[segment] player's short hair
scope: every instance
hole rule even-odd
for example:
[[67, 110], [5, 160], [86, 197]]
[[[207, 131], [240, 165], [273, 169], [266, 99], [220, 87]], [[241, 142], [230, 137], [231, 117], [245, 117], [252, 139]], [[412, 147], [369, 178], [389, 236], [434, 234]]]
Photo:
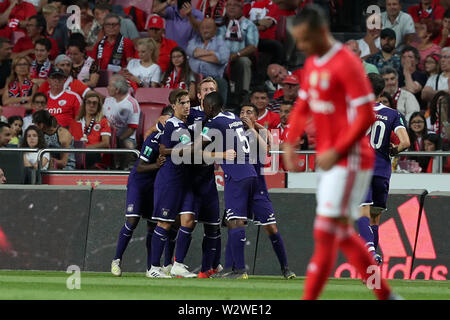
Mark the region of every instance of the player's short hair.
[[253, 110], [256, 116], [257, 114], [258, 116], [258, 109], [255, 104], [248, 102], [250, 103], [242, 103], [240, 106], [240, 111], [245, 107], [249, 107], [253, 108]]
[[34, 45], [34, 47], [35, 49], [37, 44], [44, 46], [46, 49], [46, 51], [50, 52], [52, 47], [52, 45], [51, 41], [47, 38], [44, 38], [37, 40]]
[[324, 26], [329, 26], [328, 18], [326, 16], [322, 8], [315, 4], [309, 4], [302, 9], [295, 17], [293, 23], [293, 27], [304, 23], [308, 24], [309, 30], [317, 30]]
[[173, 89], [169, 94], [169, 95], [168, 99], [170, 104], [173, 105], [176, 101], [176, 95], [177, 95], [179, 91], [183, 90], [184, 89], [177, 88], [175, 89]]
[[204, 100], [204, 104], [205, 104], [209, 105], [212, 109], [213, 112], [221, 111], [223, 107], [223, 99], [220, 93], [216, 92], [211, 92], [205, 96]]
[[182, 90], [177, 91], [177, 92], [174, 97], [174, 104], [178, 102], [179, 102], [180, 99], [185, 96], [189, 96], [189, 92], [186, 90], [180, 89]]
[[385, 81], [381, 75], [376, 73], [370, 73], [369, 72], [368, 77], [371, 83], [374, 93], [377, 98], [382, 94], [385, 87]]
[[215, 87], [218, 89], [218, 85], [216, 80], [214, 78], [210, 77], [207, 77], [205, 78], [201, 81], [198, 83], [197, 88], [197, 92], [200, 93], [201, 87], [203, 83], [211, 82], [214, 83]]
[[385, 68], [381, 69], [380, 74], [382, 76], [390, 74], [395, 74], [395, 75], [398, 79], [398, 73], [396, 69], [388, 66], [389, 67], [383, 67]]
[[174, 112], [174, 110], [172, 106], [170, 105], [168, 105], [164, 107], [161, 112], [161, 116], [168, 115], [173, 116]]

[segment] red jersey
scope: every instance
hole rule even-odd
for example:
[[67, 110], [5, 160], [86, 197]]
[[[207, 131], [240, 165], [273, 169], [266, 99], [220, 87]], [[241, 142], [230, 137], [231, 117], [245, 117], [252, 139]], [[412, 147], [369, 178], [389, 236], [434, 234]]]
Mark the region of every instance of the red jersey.
[[263, 0], [261, 1], [253, 1], [244, 5], [243, 11], [243, 15], [253, 22], [257, 20], [264, 19], [269, 19], [274, 22], [271, 27], [263, 31], [259, 31], [260, 39], [268, 39], [275, 40], [277, 25], [278, 9], [278, 5], [273, 2], [269, 0]]
[[82, 138], [85, 133], [88, 139], [86, 146], [98, 144], [102, 141], [102, 136], [106, 135], [111, 136], [111, 129], [108, 122], [107, 118], [103, 117], [99, 122], [94, 122], [92, 127], [87, 135], [87, 131], [89, 131], [90, 123], [86, 123], [85, 118], [72, 122], [69, 129], [74, 139], [78, 141]]
[[[64, 89], [70, 91], [74, 92], [83, 98], [90, 89], [90, 88], [81, 81], [77, 79], [73, 79], [73, 77], [69, 76], [66, 80], [64, 84]], [[48, 93], [50, 89], [48, 80], [47, 80], [39, 87], [38, 91], [46, 94]]]
[[276, 129], [277, 127], [280, 123], [280, 117], [278, 113], [273, 112], [266, 109], [263, 115], [259, 116], [256, 122], [268, 129]]
[[408, 12], [411, 16], [412, 17], [414, 22], [416, 23], [420, 21], [421, 19], [430, 18], [433, 20], [443, 20], [444, 12], [445, 14], [445, 9], [439, 5], [437, 5], [433, 4], [431, 10], [423, 10], [421, 4], [417, 4], [419, 5], [415, 5], [408, 7]]
[[160, 67], [162, 73], [166, 71], [168, 69], [170, 62], [170, 54], [173, 48], [177, 47], [178, 45], [174, 40], [168, 39], [163, 36], [159, 50], [159, 55], [157, 63]]
[[[12, 50], [15, 53], [17, 53], [25, 51], [30, 49], [34, 49], [34, 44], [31, 38], [27, 36], [24, 36], [17, 41]], [[54, 60], [59, 54], [59, 49], [58, 44], [54, 39], [47, 37], [50, 41], [52, 45], [52, 47], [50, 51], [49, 58], [50, 60]], [[34, 53], [33, 52], [30, 56], [33, 61], [35, 57]]]
[[302, 83], [302, 87], [299, 92], [299, 96], [289, 118], [289, 127], [286, 139], [289, 143], [294, 144], [304, 131], [308, 116], [311, 112], [316, 130], [316, 150], [319, 155], [333, 148], [342, 156], [336, 165], [345, 167], [351, 170], [372, 169], [375, 157], [374, 151], [370, 146], [368, 138], [365, 134], [370, 125], [374, 122], [375, 118], [373, 109], [374, 97], [372, 89], [359, 58], [337, 41], [323, 57], [314, 56], [307, 58], [304, 68]]
[[[20, 31], [26, 34], [26, 30], [18, 27], [18, 21], [26, 21], [28, 18], [37, 14], [35, 7], [30, 3], [23, 1], [20, 3], [16, 4], [9, 15], [9, 19], [6, 25], [1, 30], [0, 35], [9, 39], [11, 36], [13, 31]], [[6, 11], [10, 5], [10, 0], [6, 0], [2, 3], [0, 3], [0, 14]]]
[[[104, 44], [103, 51], [101, 55], [101, 59], [98, 59], [98, 48], [102, 40], [100, 40], [95, 46], [91, 53], [91, 57], [96, 60], [101, 70], [107, 70], [115, 45], [115, 43], [117, 40], [111, 43], [105, 39]], [[121, 60], [121, 67], [125, 69], [128, 63], [127, 58], [133, 58], [135, 55], [134, 45], [131, 39], [123, 37], [123, 50]]]
[[47, 109], [50, 114], [54, 116], [60, 125], [64, 127], [69, 127], [72, 122], [75, 118], [78, 115], [81, 103], [81, 99], [78, 94], [64, 89], [61, 93], [54, 97], [49, 91], [47, 94], [48, 101], [47, 105]]

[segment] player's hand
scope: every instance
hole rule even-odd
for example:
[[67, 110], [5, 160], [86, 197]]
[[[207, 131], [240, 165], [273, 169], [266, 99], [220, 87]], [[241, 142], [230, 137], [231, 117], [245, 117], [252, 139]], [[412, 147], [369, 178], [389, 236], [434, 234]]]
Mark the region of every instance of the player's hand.
[[229, 149], [228, 151], [227, 149], [224, 155], [224, 159], [226, 160], [230, 160], [231, 161], [235, 159], [236, 157], [236, 151], [232, 149]]
[[158, 168], [162, 167], [162, 166], [164, 163], [166, 159], [166, 157], [160, 154], [157, 159], [156, 164]]
[[283, 162], [285, 170], [288, 171], [297, 172], [301, 170], [301, 169], [298, 164], [297, 157], [295, 153], [295, 151], [294, 146], [288, 143], [283, 143], [280, 148], [284, 151], [283, 158]]
[[398, 145], [392, 144], [391, 142], [389, 152], [390, 156], [392, 156], [393, 157], [398, 155], [399, 154]]
[[321, 154], [316, 156], [316, 162], [317, 166], [326, 171], [332, 168], [338, 161], [340, 157], [339, 153], [334, 149], [329, 149], [329, 150]]

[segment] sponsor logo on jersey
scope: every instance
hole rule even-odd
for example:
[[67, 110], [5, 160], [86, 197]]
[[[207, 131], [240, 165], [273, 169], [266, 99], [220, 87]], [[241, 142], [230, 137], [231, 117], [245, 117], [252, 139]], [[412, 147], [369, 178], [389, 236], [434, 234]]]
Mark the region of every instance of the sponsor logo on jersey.
[[68, 102], [65, 100], [59, 100], [58, 103], [58, 105], [63, 106]]
[[313, 71], [312, 73], [311, 71], [309, 82], [310, 80], [310, 86], [313, 87], [317, 86], [318, 82], [319, 76], [317, 71]]
[[323, 90], [327, 90], [329, 88], [330, 80], [330, 75], [328, 71], [322, 71], [320, 77], [320, 88]]
[[97, 125], [94, 125], [93, 129], [96, 131], [99, 131], [101, 129], [101, 125], [99, 124], [95, 124]]
[[53, 115], [54, 114], [62, 114], [62, 108], [50, 108], [49, 107], [48, 112]]

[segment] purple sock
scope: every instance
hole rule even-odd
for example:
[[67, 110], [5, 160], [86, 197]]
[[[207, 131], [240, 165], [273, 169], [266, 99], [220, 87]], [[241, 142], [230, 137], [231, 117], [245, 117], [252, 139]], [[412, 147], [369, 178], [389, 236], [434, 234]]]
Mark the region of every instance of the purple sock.
[[175, 261], [179, 263], [183, 263], [190, 245], [190, 244], [192, 237], [192, 233], [193, 229], [182, 226], [179, 229], [178, 236], [176, 242], [176, 244]]
[[214, 269], [216, 269], [220, 263], [221, 257], [221, 249], [222, 251], [221, 242], [221, 238], [220, 229], [218, 232], [216, 243], [215, 252], [213, 260], [212, 267]]
[[245, 236], [245, 228], [240, 227], [240, 228], [231, 229], [229, 232], [229, 241], [231, 241], [232, 251], [232, 255], [233, 259], [234, 267], [239, 270], [245, 270], [245, 244], [246, 240]]
[[366, 244], [367, 249], [371, 252], [375, 250], [374, 245], [374, 238], [372, 230], [370, 226], [370, 219], [367, 217], [360, 217], [357, 221], [359, 233], [360, 235], [364, 240]]
[[279, 232], [276, 233], [269, 236], [270, 239], [272, 243], [273, 248], [279, 261], [281, 268], [283, 268], [287, 266], [287, 258], [283, 240]]
[[230, 235], [230, 230], [228, 230], [228, 236], [225, 253], [225, 268], [231, 268], [234, 266], [233, 262], [232, 249]]
[[212, 267], [214, 257], [215, 259], [216, 244], [218, 237], [216, 232], [205, 232], [203, 237], [202, 248], [202, 261], [201, 272], [205, 272], [211, 269]]
[[147, 258], [147, 266], [148, 266], [147, 270], [150, 270], [151, 266], [152, 257], [151, 254], [151, 246], [152, 242], [153, 230], [152, 231], [148, 230], [147, 233], [146, 240]]
[[378, 230], [379, 226], [377, 225], [372, 225], [371, 227], [373, 234], [374, 242], [373, 240], [375, 250], [377, 250], [378, 245], [379, 241], [379, 235]]
[[126, 249], [129, 242], [132, 236], [135, 227], [134, 227], [126, 221], [124, 225], [121, 229], [120, 231], [115, 255], [114, 260], [118, 259], [122, 259], [123, 254]]
[[168, 238], [168, 231], [161, 227], [157, 226], [156, 227], [154, 231], [151, 243], [151, 257], [152, 255], [151, 264], [153, 266], [160, 266], [160, 262], [163, 251]]
[[178, 229], [171, 228], [169, 231], [168, 236], [168, 240], [165, 247], [164, 254], [164, 266], [167, 266], [172, 263], [176, 242], [177, 237]]

